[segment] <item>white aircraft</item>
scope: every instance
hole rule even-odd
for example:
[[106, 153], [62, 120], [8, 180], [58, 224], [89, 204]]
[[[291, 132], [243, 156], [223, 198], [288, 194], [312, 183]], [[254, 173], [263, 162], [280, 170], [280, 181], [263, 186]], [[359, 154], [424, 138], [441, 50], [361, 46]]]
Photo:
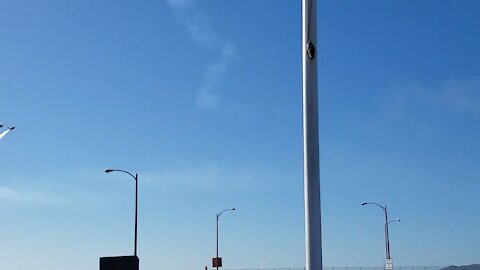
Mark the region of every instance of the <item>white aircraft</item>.
[[[6, 126], [7, 128], [9, 128], [4, 131], [0, 133], [0, 139], [1, 139], [8, 133], [12, 130], [15, 129], [15, 126], [10, 127]], [[3, 124], [0, 124], [0, 128], [4, 126]]]

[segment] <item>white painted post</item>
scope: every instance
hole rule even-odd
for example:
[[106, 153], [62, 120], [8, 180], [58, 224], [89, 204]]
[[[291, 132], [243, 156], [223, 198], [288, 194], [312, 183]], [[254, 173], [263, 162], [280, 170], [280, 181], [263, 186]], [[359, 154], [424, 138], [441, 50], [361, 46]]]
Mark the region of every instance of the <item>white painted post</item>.
[[305, 211], [305, 230], [306, 252], [306, 270], [322, 270], [322, 252], [321, 229], [320, 187], [319, 160], [319, 142], [318, 119], [318, 97], [317, 74], [317, 41], [316, 0], [302, 0], [302, 32], [303, 98], [303, 119], [304, 141], [304, 189]]

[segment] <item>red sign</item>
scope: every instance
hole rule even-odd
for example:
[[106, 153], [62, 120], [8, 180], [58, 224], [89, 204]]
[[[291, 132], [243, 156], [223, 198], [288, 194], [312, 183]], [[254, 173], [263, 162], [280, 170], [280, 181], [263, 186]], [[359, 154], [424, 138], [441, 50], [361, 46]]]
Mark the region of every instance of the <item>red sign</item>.
[[222, 267], [222, 258], [212, 258], [212, 263], [213, 267]]

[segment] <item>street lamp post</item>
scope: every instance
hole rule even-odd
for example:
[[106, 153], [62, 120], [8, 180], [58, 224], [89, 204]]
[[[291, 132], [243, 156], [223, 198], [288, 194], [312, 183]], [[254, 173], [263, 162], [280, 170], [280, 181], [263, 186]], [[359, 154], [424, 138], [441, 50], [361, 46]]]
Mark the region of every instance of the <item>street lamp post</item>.
[[[390, 220], [388, 220], [388, 216], [387, 205], [383, 206], [377, 203], [369, 202], [364, 202], [366, 203], [362, 203], [362, 206], [369, 204], [378, 206], [379, 207], [384, 211], [385, 219], [385, 229], [384, 227], [385, 233], [385, 242], [386, 256], [385, 269], [389, 270], [389, 269], [393, 268], [392, 262], [390, 254], [389, 235], [388, 225], [393, 222], [400, 221], [400, 219]], [[387, 264], [389, 264], [389, 267], [387, 267]]]
[[118, 169], [107, 169], [106, 168], [105, 173], [118, 172], [122, 172], [128, 174], [134, 178], [135, 182], [135, 219], [134, 238], [134, 256], [137, 256], [137, 222], [138, 202], [138, 174], [133, 175], [133, 174], [127, 171]]
[[219, 255], [219, 219], [222, 213], [226, 212], [227, 211], [233, 211], [236, 209], [234, 208], [227, 208], [229, 209], [225, 209], [220, 212], [216, 214], [216, 259], [216, 263], [214, 263], [213, 267], [217, 267], [215, 268], [218, 270], [220, 262]]
[[303, 128], [304, 194], [305, 256], [305, 270], [323, 270], [322, 253], [321, 207], [320, 194], [320, 159], [319, 136], [318, 89], [318, 53], [320, 47], [317, 43], [317, 0], [302, 0], [302, 72]]

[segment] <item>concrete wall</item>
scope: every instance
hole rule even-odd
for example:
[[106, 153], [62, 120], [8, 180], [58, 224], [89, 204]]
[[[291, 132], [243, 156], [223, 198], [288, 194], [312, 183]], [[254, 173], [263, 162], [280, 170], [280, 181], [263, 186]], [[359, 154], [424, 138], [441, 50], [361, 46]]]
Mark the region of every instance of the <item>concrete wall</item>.
[[101, 257], [100, 260], [100, 270], [139, 270], [139, 260], [137, 256], [120, 256], [118, 257]]

